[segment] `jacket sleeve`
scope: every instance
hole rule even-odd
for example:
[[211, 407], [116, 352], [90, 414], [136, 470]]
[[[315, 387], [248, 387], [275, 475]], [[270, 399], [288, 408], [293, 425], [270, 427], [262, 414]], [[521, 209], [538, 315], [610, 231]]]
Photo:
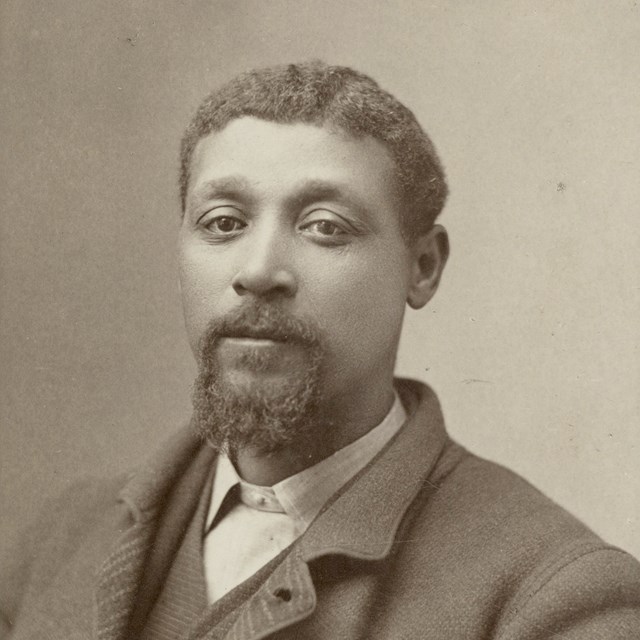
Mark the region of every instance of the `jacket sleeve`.
[[496, 636], [501, 640], [602, 640], [638, 640], [640, 636], [640, 564], [627, 553], [613, 547], [603, 547], [583, 554], [559, 564], [538, 578], [512, 608], [508, 622]]

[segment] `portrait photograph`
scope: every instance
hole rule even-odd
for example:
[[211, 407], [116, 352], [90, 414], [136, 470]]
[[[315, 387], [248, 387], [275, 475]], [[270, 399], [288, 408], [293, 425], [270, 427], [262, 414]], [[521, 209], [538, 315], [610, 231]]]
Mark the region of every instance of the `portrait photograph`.
[[3, 1], [0, 5], [0, 382], [0, 639], [349, 640], [631, 640], [640, 638], [640, 5], [634, 0], [511, 1], [253, 0]]

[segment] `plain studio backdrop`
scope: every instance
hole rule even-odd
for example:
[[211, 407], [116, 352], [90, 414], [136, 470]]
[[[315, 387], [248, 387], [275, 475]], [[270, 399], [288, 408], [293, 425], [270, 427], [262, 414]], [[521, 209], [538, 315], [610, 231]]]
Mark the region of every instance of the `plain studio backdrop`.
[[452, 194], [441, 221], [451, 233], [452, 255], [436, 299], [422, 312], [408, 312], [397, 371], [426, 381], [438, 391], [451, 434], [472, 451], [511, 467], [578, 516], [608, 540], [640, 556], [640, 237], [640, 8], [636, 1], [367, 1], [61, 0], [4, 0], [1, 11], [1, 316], [2, 434], [0, 443], [2, 539], [34, 517], [40, 507], [78, 475], [113, 473], [134, 466], [189, 417], [194, 367], [183, 332], [174, 250], [179, 213], [176, 183], [179, 138], [200, 99], [215, 85], [250, 67], [317, 58], [367, 71], [414, 111], [437, 145], [447, 171]]

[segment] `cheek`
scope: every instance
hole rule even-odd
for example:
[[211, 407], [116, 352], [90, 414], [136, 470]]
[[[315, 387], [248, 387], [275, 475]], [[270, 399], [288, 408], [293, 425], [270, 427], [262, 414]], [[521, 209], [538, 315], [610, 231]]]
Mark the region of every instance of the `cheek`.
[[317, 307], [318, 319], [322, 318], [322, 323], [334, 341], [337, 358], [344, 354], [352, 354], [370, 346], [374, 352], [387, 353], [396, 347], [403, 319], [407, 294], [407, 281], [406, 268], [397, 260], [379, 260], [362, 264], [356, 261], [333, 275], [333, 286], [324, 285], [324, 304]]
[[218, 265], [214, 265], [211, 260], [200, 257], [197, 251], [180, 249], [178, 254], [179, 264], [179, 277], [184, 316], [190, 344], [194, 348], [200, 336], [220, 306], [220, 298], [226, 287], [226, 277], [223, 269]]
[[348, 311], [354, 341], [375, 342], [382, 348], [395, 342], [404, 314], [406, 296], [400, 282], [396, 280], [378, 278], [363, 281], [362, 285], [359, 289], [351, 298]]

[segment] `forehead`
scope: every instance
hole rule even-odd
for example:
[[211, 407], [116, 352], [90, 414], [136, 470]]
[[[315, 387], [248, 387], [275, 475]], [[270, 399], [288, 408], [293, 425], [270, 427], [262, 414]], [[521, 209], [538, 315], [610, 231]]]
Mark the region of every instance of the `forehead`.
[[230, 178], [239, 179], [266, 196], [285, 192], [307, 182], [322, 183], [353, 192], [383, 206], [396, 206], [396, 193], [394, 175], [395, 166], [390, 153], [384, 144], [371, 137], [356, 138], [340, 129], [301, 123], [285, 124], [270, 122], [251, 117], [245, 117], [233, 121], [220, 131], [211, 134], [198, 141], [192, 158], [187, 202], [200, 199], [206, 194], [208, 184]]

